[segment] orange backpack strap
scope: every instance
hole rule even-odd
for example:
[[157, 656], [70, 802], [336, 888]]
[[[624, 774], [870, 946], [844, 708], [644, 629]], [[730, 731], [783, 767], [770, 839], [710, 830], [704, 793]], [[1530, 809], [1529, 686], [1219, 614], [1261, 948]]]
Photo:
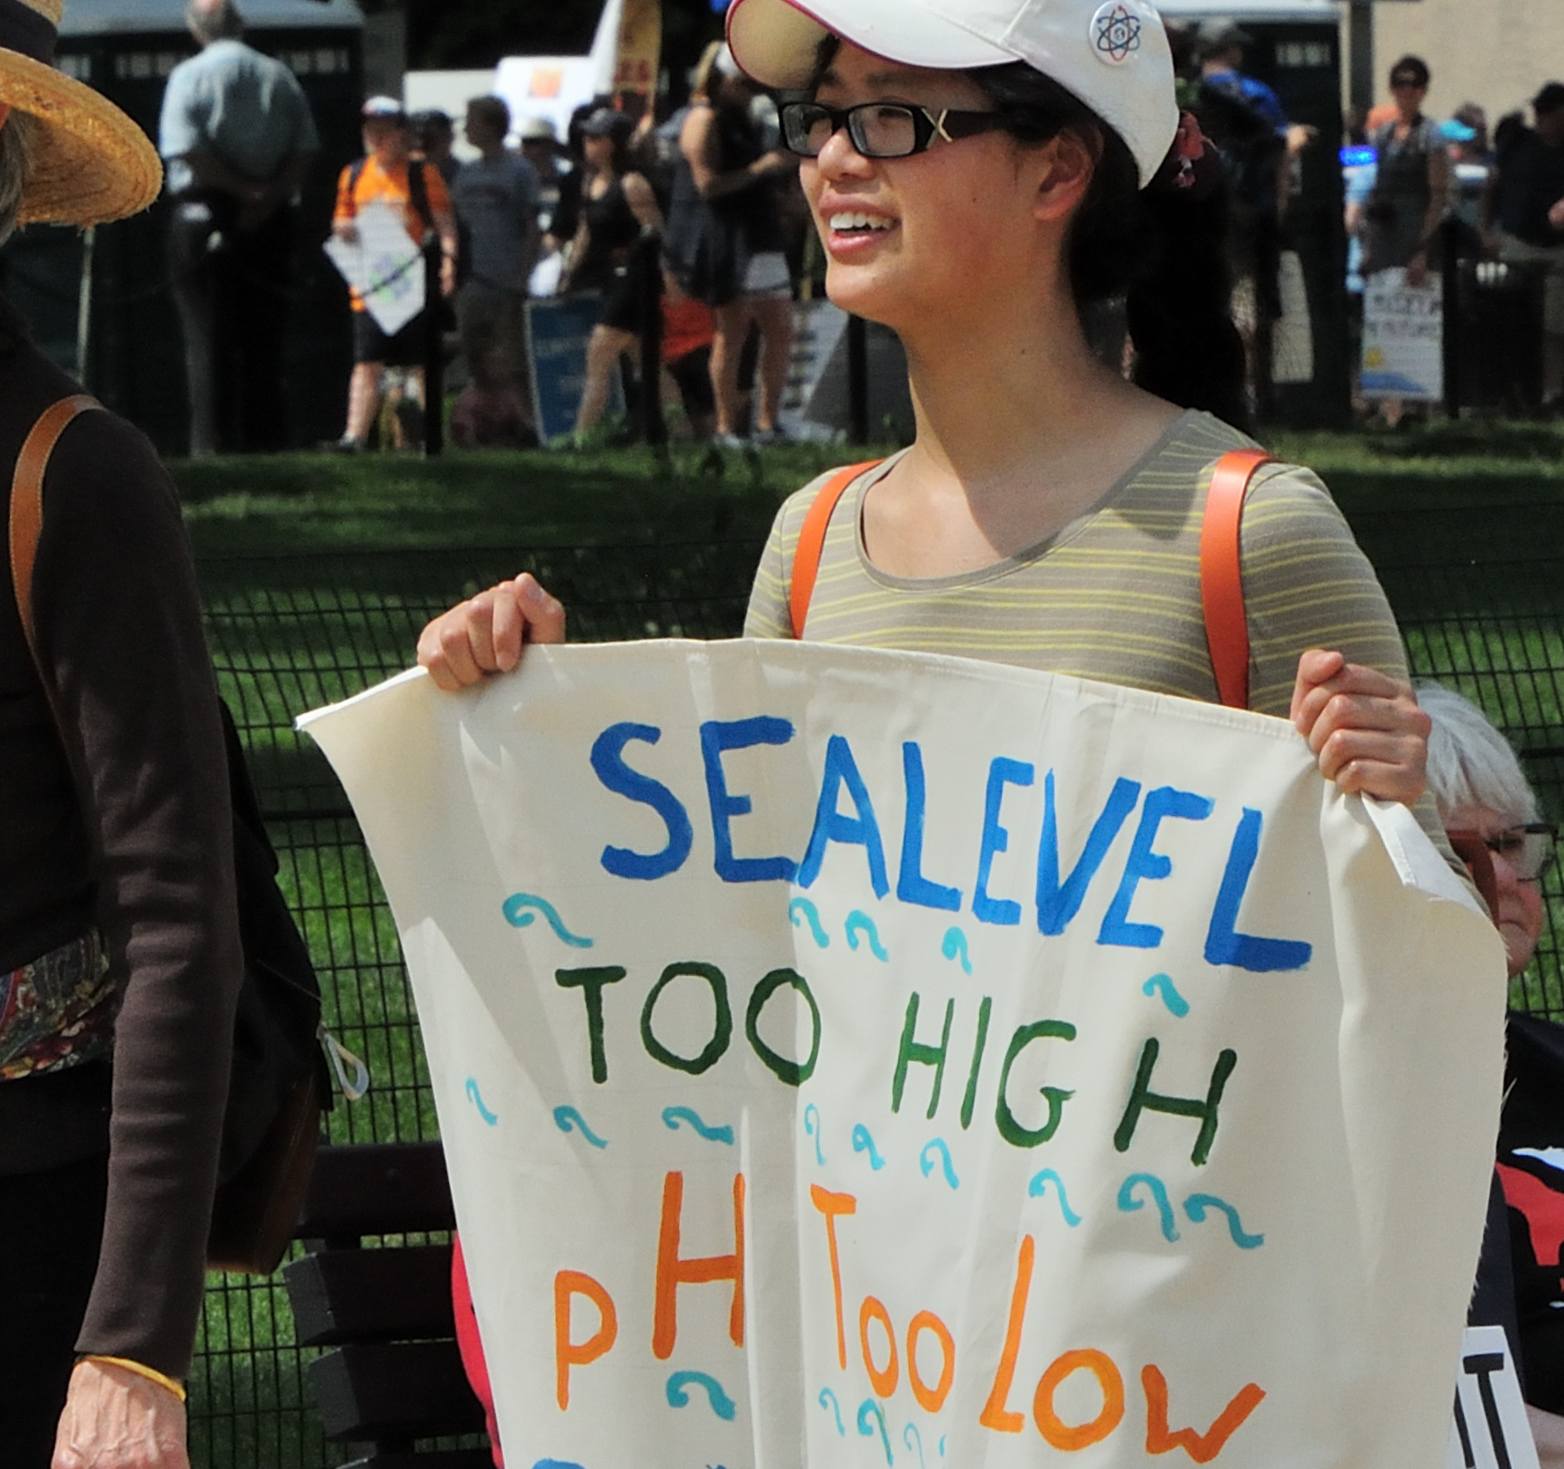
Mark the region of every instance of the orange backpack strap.
[[1256, 470], [1272, 461], [1270, 456], [1259, 450], [1239, 450], [1223, 455], [1213, 473], [1206, 502], [1200, 549], [1201, 598], [1209, 652], [1222, 704], [1243, 709], [1248, 706], [1250, 649], [1241, 572], [1240, 526], [1245, 498]]
[[801, 639], [819, 569], [826, 531], [834, 509], [850, 484], [861, 474], [884, 462], [876, 459], [841, 469], [818, 491], [806, 514], [794, 555], [790, 594], [790, 615], [793, 638]]
[[32, 615], [32, 577], [43, 520], [43, 483], [49, 460], [64, 429], [82, 412], [102, 407], [95, 398], [84, 394], [61, 399], [45, 410], [29, 433], [15, 463], [9, 509], [9, 555], [14, 594], [24, 635], [36, 665], [39, 659]]

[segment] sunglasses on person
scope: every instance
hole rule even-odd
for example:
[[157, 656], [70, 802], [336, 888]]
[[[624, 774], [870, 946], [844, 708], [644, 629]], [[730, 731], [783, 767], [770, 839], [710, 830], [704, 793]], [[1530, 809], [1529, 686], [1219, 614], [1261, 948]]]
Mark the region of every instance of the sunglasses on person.
[[1000, 113], [945, 109], [936, 113], [924, 107], [890, 103], [868, 103], [840, 110], [807, 100], [783, 103], [779, 110], [785, 145], [789, 151], [806, 158], [817, 158], [834, 135], [845, 128], [855, 150], [864, 157], [879, 159], [902, 158], [925, 152], [937, 140], [948, 142], [1007, 127]]
[[1512, 826], [1485, 837], [1473, 831], [1452, 831], [1447, 834], [1457, 852], [1479, 846], [1494, 856], [1501, 857], [1521, 882], [1538, 882], [1553, 857], [1558, 833], [1555, 824], [1544, 822], [1532, 822]]

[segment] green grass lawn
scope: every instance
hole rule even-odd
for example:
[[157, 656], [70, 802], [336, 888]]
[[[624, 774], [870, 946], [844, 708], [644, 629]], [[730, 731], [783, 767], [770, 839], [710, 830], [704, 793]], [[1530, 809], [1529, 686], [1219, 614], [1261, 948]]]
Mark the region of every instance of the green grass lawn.
[[[696, 446], [674, 445], [665, 468], [642, 448], [584, 452], [453, 453], [436, 462], [398, 455], [309, 455], [174, 462], [198, 556], [310, 552], [652, 541], [708, 536], [745, 540], [762, 536], [778, 503], [824, 468], [873, 454], [828, 446], [790, 446], [766, 451], [755, 461], [725, 454], [719, 476]], [[1564, 507], [1564, 430], [1538, 425], [1456, 423], [1391, 434], [1279, 433], [1269, 438], [1277, 454], [1318, 469], [1349, 514], [1401, 506], [1448, 510], [1523, 496]]]
[[787, 446], [750, 460], [734, 453], [713, 457], [693, 445], [674, 446], [664, 465], [644, 448], [592, 451], [462, 452], [431, 461], [404, 455], [243, 457], [173, 463], [198, 556], [332, 551], [656, 541], [668, 538], [762, 536], [780, 500], [823, 470], [843, 461], [843, 451], [821, 446]]

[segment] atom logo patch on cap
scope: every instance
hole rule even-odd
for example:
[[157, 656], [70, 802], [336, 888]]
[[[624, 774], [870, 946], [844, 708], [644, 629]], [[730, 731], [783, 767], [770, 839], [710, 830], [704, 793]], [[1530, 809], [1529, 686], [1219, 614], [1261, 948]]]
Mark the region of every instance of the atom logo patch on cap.
[[1122, 0], [1110, 0], [1098, 9], [1090, 21], [1091, 41], [1096, 57], [1106, 65], [1119, 66], [1136, 59], [1141, 50], [1145, 22], [1138, 9]]

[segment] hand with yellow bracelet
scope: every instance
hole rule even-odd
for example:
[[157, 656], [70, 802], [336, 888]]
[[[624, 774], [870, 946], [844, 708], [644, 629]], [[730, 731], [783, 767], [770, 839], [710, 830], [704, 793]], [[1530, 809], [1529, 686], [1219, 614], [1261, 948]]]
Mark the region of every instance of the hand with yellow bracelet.
[[78, 1362], [71, 1376], [66, 1404], [60, 1422], [51, 1469], [190, 1469], [186, 1446], [186, 1415], [183, 1385], [142, 1364], [111, 1357], [85, 1357]]

